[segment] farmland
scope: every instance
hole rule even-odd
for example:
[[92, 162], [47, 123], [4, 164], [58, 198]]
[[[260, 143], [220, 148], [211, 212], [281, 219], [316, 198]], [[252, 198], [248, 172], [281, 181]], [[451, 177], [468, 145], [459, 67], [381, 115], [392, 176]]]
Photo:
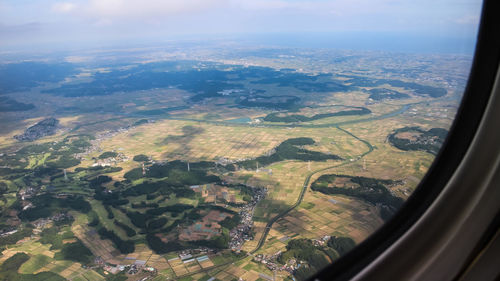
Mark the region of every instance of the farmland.
[[[76, 64], [65, 79], [25, 90], [11, 89], [17, 94], [6, 94], [20, 110], [3, 112], [0, 138], [1, 244], [3, 248], [0, 262], [23, 260], [15, 274], [24, 275], [45, 273], [69, 280], [134, 280], [148, 277], [154, 280], [233, 280], [240, 277], [246, 280], [290, 280], [292, 276], [299, 279], [311, 273], [298, 267], [318, 269], [346, 252], [353, 243], [360, 243], [390, 218], [418, 186], [443, 142], [455, 113], [465, 77], [463, 73], [444, 73], [440, 64], [464, 64], [463, 58], [434, 57], [427, 67], [442, 79], [429, 80], [425, 72], [415, 77], [385, 72], [381, 68], [383, 54], [361, 54], [358, 63], [367, 63], [368, 72], [358, 71], [356, 64], [323, 65], [310, 63], [310, 57], [297, 54], [295, 58], [271, 60], [265, 57], [252, 57], [253, 65], [244, 65], [230, 53], [209, 53], [210, 60], [193, 50], [196, 60], [175, 59], [157, 62], [129, 60], [123, 66], [101, 61], [103, 67]], [[55, 124], [48, 133], [33, 129], [43, 127], [46, 119]], [[315, 257], [308, 260], [296, 245], [306, 245], [307, 253]], [[408, 67], [419, 67], [418, 55]], [[335, 54], [321, 53], [326, 59]]]

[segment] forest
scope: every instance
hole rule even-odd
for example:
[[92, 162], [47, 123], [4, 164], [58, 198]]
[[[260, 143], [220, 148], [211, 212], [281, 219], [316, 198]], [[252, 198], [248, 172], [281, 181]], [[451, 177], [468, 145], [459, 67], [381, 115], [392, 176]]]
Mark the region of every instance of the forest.
[[[446, 129], [438, 128], [433, 128], [426, 131], [419, 127], [402, 127], [404, 128], [397, 129], [392, 132], [388, 137], [389, 142], [395, 147], [402, 150], [409, 151], [425, 151], [430, 153], [436, 155], [440, 148], [444, 142], [448, 132]], [[411, 132], [416, 134], [415, 140], [411, 140], [406, 138], [398, 138], [398, 133]]]
[[[311, 190], [320, 192], [326, 194], [337, 194], [349, 196], [361, 199], [375, 205], [380, 205], [385, 206], [385, 212], [381, 214], [383, 219], [388, 219], [397, 210], [401, 207], [404, 202], [402, 198], [396, 196], [386, 187], [392, 185], [401, 184], [399, 181], [387, 180], [363, 177], [331, 174], [321, 176], [311, 184]], [[347, 187], [345, 183], [343, 186], [330, 186], [330, 184], [334, 182], [336, 178], [346, 178], [350, 180]]]
[[35, 108], [34, 104], [29, 104], [17, 101], [14, 99], [7, 97], [0, 97], [0, 112], [6, 112], [25, 111], [30, 110]]
[[313, 139], [305, 137], [300, 138], [289, 139], [283, 142], [275, 148], [273, 153], [267, 156], [260, 156], [252, 160], [247, 160], [239, 162], [237, 164], [247, 169], [256, 169], [258, 164], [261, 168], [262, 167], [278, 162], [286, 160], [316, 161], [337, 160], [343, 159], [339, 156], [331, 154], [327, 154], [320, 152], [308, 150], [300, 147], [306, 145], [312, 145], [316, 142]]
[[312, 275], [327, 266], [330, 262], [326, 259], [325, 255], [329, 257], [332, 261], [343, 255], [355, 247], [355, 243], [351, 238], [345, 237], [341, 237], [331, 236], [325, 246], [315, 246], [312, 241], [313, 240], [303, 238], [295, 239], [289, 241], [286, 247], [286, 251], [282, 252], [278, 258], [278, 262], [285, 265], [289, 260], [293, 258], [300, 261], [306, 262], [306, 265], [302, 266], [295, 270], [294, 275], [298, 280], [307, 280]]

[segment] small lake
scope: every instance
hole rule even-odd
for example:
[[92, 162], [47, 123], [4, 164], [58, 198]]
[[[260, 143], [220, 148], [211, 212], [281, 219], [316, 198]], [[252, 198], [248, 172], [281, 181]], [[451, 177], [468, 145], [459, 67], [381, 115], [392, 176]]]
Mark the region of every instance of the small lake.
[[252, 121], [252, 119], [248, 117], [244, 117], [240, 118], [228, 120], [226, 120], [226, 122], [237, 123], [247, 123]]

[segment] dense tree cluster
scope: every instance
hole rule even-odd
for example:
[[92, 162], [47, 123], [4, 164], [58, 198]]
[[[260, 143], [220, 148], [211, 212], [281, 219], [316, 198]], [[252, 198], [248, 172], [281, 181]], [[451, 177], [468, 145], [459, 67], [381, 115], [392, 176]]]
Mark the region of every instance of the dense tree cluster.
[[113, 158], [118, 156], [118, 153], [110, 151], [108, 151], [103, 153], [97, 158], [102, 159]]
[[31, 227], [24, 227], [13, 234], [1, 237], [0, 238], [0, 246], [3, 246], [17, 243], [20, 240], [26, 237], [27, 237], [31, 236], [33, 232], [33, 228]]
[[[148, 122], [148, 120], [146, 119], [142, 119], [138, 120], [131, 125], [134, 126], [139, 126], [145, 124], [149, 123]], [[134, 161], [136, 161], [135, 158]]]
[[294, 258], [298, 260], [307, 262], [307, 265], [300, 268], [294, 272], [295, 277], [300, 280], [305, 280], [313, 274], [317, 272], [328, 265], [329, 263], [324, 254], [324, 253], [314, 246], [311, 240], [302, 238], [303, 239], [295, 239], [289, 241], [286, 248], [288, 250], [284, 252], [279, 256], [278, 261], [283, 264], [287, 262], [290, 258]]
[[295, 96], [270, 96], [272, 97], [258, 95], [254, 95], [249, 97], [245, 98], [240, 101], [240, 105], [247, 107], [255, 107], [275, 109], [279, 109], [281, 110], [286, 109], [291, 110], [297, 107], [297, 104], [300, 100], [300, 98]]
[[35, 108], [34, 104], [29, 104], [23, 103], [11, 98], [7, 97], [0, 97], [0, 112], [8, 112], [25, 111], [30, 110]]
[[379, 100], [390, 99], [401, 99], [408, 98], [411, 96], [410, 95], [393, 90], [384, 88], [375, 88], [367, 91], [370, 93], [369, 98], [379, 101]]
[[[237, 190], [239, 191], [239, 195], [241, 195], [243, 200], [246, 202], [251, 202], [255, 194], [255, 189], [244, 184], [226, 184], [224, 185], [232, 189]], [[230, 202], [226, 202], [226, 204], [231, 205], [233, 204]]]
[[151, 231], [152, 230], [158, 229], [164, 226], [168, 221], [168, 219], [164, 217], [159, 218], [150, 220], [147, 224], [147, 229]]
[[328, 247], [332, 248], [337, 251], [337, 253], [341, 256], [345, 254], [355, 247], [356, 243], [351, 238], [347, 237], [340, 237], [332, 236], [328, 241], [327, 243]]
[[[218, 249], [224, 249], [228, 247], [229, 237], [229, 230], [237, 225], [241, 219], [237, 213], [220, 206], [208, 205], [200, 205], [195, 208], [190, 205], [177, 204], [173, 206], [168, 206], [168, 210], [172, 216], [181, 212], [189, 210], [182, 218], [176, 220], [167, 227], [162, 228], [167, 222], [167, 218], [154, 218], [164, 213], [167, 208], [162, 206], [160, 212], [155, 209], [149, 209], [146, 214], [134, 213], [131, 218], [136, 220], [136, 223], [141, 224], [141, 228], [144, 228], [144, 224], [142, 224], [137, 220], [140, 218], [147, 221], [145, 231], [148, 244], [152, 250], [160, 254], [181, 249], [195, 248], [201, 246]], [[168, 233], [180, 225], [190, 225], [204, 216], [202, 214], [211, 210], [215, 210], [232, 215], [227, 217], [221, 222], [222, 230], [221, 234], [209, 240], [185, 241], [181, 242], [170, 241], [166, 243], [156, 236], [156, 233]], [[171, 211], [178, 210], [175, 212]]]
[[[418, 127], [405, 127], [396, 130], [388, 136], [388, 139], [391, 144], [397, 148], [402, 150], [409, 151], [413, 150], [414, 151], [419, 150], [426, 151], [433, 154], [437, 154], [445, 139], [449, 131], [441, 128], [433, 128], [427, 131], [424, 130]], [[404, 132], [413, 132], [418, 134], [415, 140], [411, 140], [406, 138], [399, 138], [398, 134]]]
[[111, 219], [113, 215], [111, 215], [112, 211], [106, 206], [109, 205], [115, 207], [127, 204], [129, 203], [129, 200], [125, 198], [122, 198], [122, 194], [119, 191], [115, 192], [110, 192], [105, 188], [101, 184], [112, 181], [110, 177], [101, 175], [90, 181], [89, 187], [95, 190], [94, 198], [97, 200], [102, 201], [103, 205], [105, 205], [107, 211]]
[[[323, 175], [311, 184], [311, 189], [315, 191], [319, 191], [326, 194], [342, 194], [361, 198], [373, 204], [381, 203], [399, 208], [403, 202], [401, 198], [393, 196], [389, 190], [384, 185], [395, 183], [390, 180], [384, 180], [354, 176], [338, 175]], [[353, 183], [357, 184], [357, 187], [351, 187], [337, 186], [331, 187], [327, 186], [337, 177], [348, 178]]]
[[98, 230], [98, 233], [102, 239], [107, 239], [111, 240], [119, 251], [124, 254], [130, 253], [134, 252], [135, 248], [135, 245], [133, 241], [127, 241], [123, 240], [113, 231], [108, 230], [104, 227], [100, 227]]
[[63, 260], [69, 260], [83, 264], [90, 264], [93, 260], [93, 255], [91, 251], [79, 240], [75, 242], [71, 243], [67, 243], [63, 245], [61, 251], [56, 254], [56, 259], [58, 254]]
[[146, 240], [148, 244], [149, 247], [158, 254], [162, 254], [174, 251], [185, 249], [185, 247], [178, 242], [174, 241], [164, 242], [158, 237], [154, 234], [150, 233], [146, 235]]
[[94, 227], [99, 225], [100, 223], [99, 219], [97, 215], [95, 215], [95, 217], [94, 215], [90, 221], [89, 220], [88, 226]]
[[[61, 141], [55, 143], [51, 142], [27, 145], [14, 153], [6, 155], [0, 158], [0, 166], [6, 166], [16, 168], [11, 172], [15, 172], [18, 168], [26, 168], [30, 162], [26, 161], [29, 157], [38, 156], [45, 154], [43, 163], [33, 168], [38, 168], [47, 167], [55, 169], [65, 169], [79, 164], [81, 160], [75, 159], [73, 154], [83, 152], [86, 147], [91, 146], [88, 141], [91, 137], [83, 135], [79, 135], [77, 136], [69, 136]], [[23, 176], [30, 173], [32, 169], [26, 170]]]
[[107, 213], [107, 218], [110, 219], [114, 219], [114, 217], [115, 217], [113, 212], [110, 206], [111, 205], [104, 205], [105, 209]]
[[132, 223], [134, 225], [139, 228], [146, 228], [146, 226], [147, 220], [153, 218], [153, 216], [151, 215], [145, 214], [138, 212], [127, 212], [126, 214]]
[[223, 220], [219, 222], [220, 225], [228, 229], [232, 229], [238, 225], [241, 219], [241, 217], [237, 214], [236, 214], [231, 217], [227, 217]]
[[51, 63], [27, 61], [26, 62], [12, 63], [8, 63], [0, 65], [0, 77], [3, 77], [0, 81], [0, 92], [5, 93], [17, 92], [27, 90], [30, 88], [40, 85], [46, 82], [58, 82], [63, 80], [70, 75], [78, 72], [75, 65], [70, 63]]
[[126, 233], [128, 237], [132, 237], [136, 235], [136, 231], [127, 225], [116, 220], [114, 220], [114, 224], [123, 229]]
[[35, 207], [26, 209], [20, 212], [18, 216], [21, 220], [33, 221], [40, 218], [43, 218], [72, 209], [84, 213], [88, 213], [91, 209], [90, 204], [81, 196], [69, 196], [65, 199], [53, 197], [52, 195], [48, 194], [43, 194], [36, 197], [30, 199]]
[[228, 243], [230, 239], [227, 230], [220, 235], [216, 236], [209, 240], [200, 240], [185, 242], [174, 241], [164, 242], [158, 237], [152, 233], [148, 233], [146, 236], [146, 240], [150, 248], [158, 254], [162, 254], [170, 252], [193, 248], [206, 247], [216, 249], [225, 249], [228, 247]]
[[257, 163], [262, 167], [277, 162], [288, 160], [315, 161], [336, 160], [343, 159], [336, 155], [331, 154], [327, 154], [320, 152], [309, 150], [299, 147], [305, 145], [311, 145], [315, 143], [314, 139], [308, 138], [303, 137], [299, 138], [290, 139], [286, 140], [276, 147], [275, 152], [268, 156], [262, 156], [255, 158], [257, 159], [243, 161], [238, 163], [241, 166], [249, 169], [253, 169], [257, 168]]
[[350, 90], [352, 87], [343, 83], [340, 81], [332, 78], [326, 74], [310, 75], [293, 71], [281, 71], [266, 73], [265, 77], [259, 80], [253, 81], [250, 83], [257, 84], [276, 84], [280, 87], [294, 87], [305, 92], [344, 92]]
[[388, 79], [375, 79], [364, 77], [354, 76], [350, 76], [351, 79], [344, 81], [351, 84], [351, 86], [368, 87], [374, 87], [381, 86], [385, 84], [389, 84], [393, 87], [397, 87], [413, 91], [416, 95], [427, 96], [435, 98], [443, 96], [447, 94], [447, 90], [444, 88], [437, 87], [418, 84], [419, 83], [400, 81], [402, 80]]
[[149, 157], [143, 154], [138, 154], [140, 155], [136, 155], [133, 157], [133, 161], [140, 162], [145, 162], [149, 161]]
[[142, 168], [136, 168], [125, 173], [124, 177], [129, 180], [132, 181], [142, 178], [163, 178], [163, 180], [158, 182], [145, 182], [139, 185], [130, 188], [123, 192], [124, 196], [140, 196], [138, 195], [153, 193], [159, 190], [165, 194], [170, 193], [174, 193], [178, 196], [183, 197], [190, 197], [194, 196], [194, 192], [186, 186], [197, 185], [216, 182], [220, 182], [220, 178], [214, 175], [208, 175], [206, 171], [216, 165], [212, 162], [195, 162], [189, 164], [190, 168], [188, 172], [187, 164], [188, 163], [176, 160], [162, 164], [156, 164], [148, 167], [146, 174], [144, 176], [143, 173]]
[[[386, 185], [390, 185], [398, 183], [398, 182], [390, 180], [385, 180], [355, 176], [339, 175], [330, 174], [321, 176], [311, 184], [311, 189], [314, 191], [318, 191], [325, 194], [340, 194], [355, 197], [366, 201], [373, 204], [381, 204], [386, 210], [392, 213], [401, 207], [404, 202], [402, 198], [393, 195]], [[348, 187], [342, 186], [335, 186], [331, 187], [329, 186], [337, 177], [346, 178], [350, 181], [352, 186]], [[387, 214], [383, 216], [384, 220], [392, 215]]]
[[315, 246], [311, 240], [303, 238], [290, 240], [286, 247], [287, 250], [278, 257], [278, 262], [284, 264], [288, 261], [293, 258], [307, 263], [295, 270], [294, 275], [298, 280], [307, 280], [312, 275], [328, 265], [329, 263], [325, 256], [326, 254], [330, 259], [334, 260], [343, 255], [355, 247], [355, 243], [351, 238], [345, 237], [340, 237], [332, 236], [328, 241], [325, 246]]

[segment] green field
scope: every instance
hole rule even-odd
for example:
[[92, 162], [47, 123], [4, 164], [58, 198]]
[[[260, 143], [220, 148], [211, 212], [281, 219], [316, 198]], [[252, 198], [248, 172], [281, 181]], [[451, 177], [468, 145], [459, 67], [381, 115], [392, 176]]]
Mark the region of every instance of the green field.
[[[78, 68], [81, 76], [71, 76], [68, 83], [61, 81], [17, 93], [15, 99], [36, 104], [30, 112], [2, 113], [7, 125], [0, 130], [0, 207], [2, 211], [0, 222], [7, 229], [31, 230], [23, 237], [19, 234], [0, 239], [3, 249], [0, 263], [20, 252], [27, 253], [30, 258], [18, 270], [22, 275], [48, 271], [71, 280], [107, 280], [101, 268], [95, 271], [64, 256], [65, 243], [81, 242], [78, 248], [113, 265], [129, 265], [141, 260], [158, 271], [153, 280], [206, 280], [213, 277], [219, 280], [262, 280], [264, 274], [288, 281], [292, 276], [286, 271], [273, 271], [245, 254], [238, 256], [230, 251], [228, 233], [239, 222], [227, 222], [255, 197], [256, 190], [266, 190], [265, 196], [252, 209], [251, 239], [243, 243], [241, 249], [253, 255], [262, 254], [269, 257], [286, 251], [289, 241], [300, 238], [317, 239], [327, 236], [347, 237], [359, 244], [387, 220], [387, 207], [394, 211], [400, 205], [372, 199], [368, 183], [361, 192], [352, 180], [355, 176], [375, 185], [383, 183], [385, 195], [401, 203], [409, 197], [431, 165], [439, 144], [429, 130], [436, 128], [442, 133], [449, 128], [457, 108], [456, 99], [460, 94], [460, 86], [466, 74], [446, 72], [450, 65], [462, 65], [465, 58], [435, 56], [426, 60], [418, 56], [360, 54], [350, 57], [353, 62], [325, 63], [338, 57], [328, 51], [320, 51], [323, 57], [316, 61], [314, 52], [307, 55], [289, 50], [294, 56], [253, 57], [249, 66], [225, 52], [207, 62], [205, 53], [196, 51], [193, 60], [151, 62], [144, 56], [119, 66], [106, 63]], [[30, 142], [18, 142], [14, 137], [49, 116], [59, 119], [61, 126], [55, 133]], [[184, 263], [177, 259], [181, 250], [201, 247], [217, 248], [217, 252], [197, 253], [196, 257], [208, 255], [209, 261]], [[166, 78], [142, 83], [145, 73], [154, 76], [161, 72]], [[417, 149], [416, 141], [432, 144], [432, 150]], [[426, 70], [443, 79], [430, 82]], [[397, 71], [385, 71], [388, 61]], [[398, 133], [399, 145], [389, 139]], [[54, 233], [52, 239], [46, 238], [47, 228]], [[310, 189], [315, 182], [324, 189]], [[415, 131], [427, 136], [419, 140]], [[215, 216], [229, 216], [224, 221]], [[199, 233], [214, 233], [208, 237]]]

